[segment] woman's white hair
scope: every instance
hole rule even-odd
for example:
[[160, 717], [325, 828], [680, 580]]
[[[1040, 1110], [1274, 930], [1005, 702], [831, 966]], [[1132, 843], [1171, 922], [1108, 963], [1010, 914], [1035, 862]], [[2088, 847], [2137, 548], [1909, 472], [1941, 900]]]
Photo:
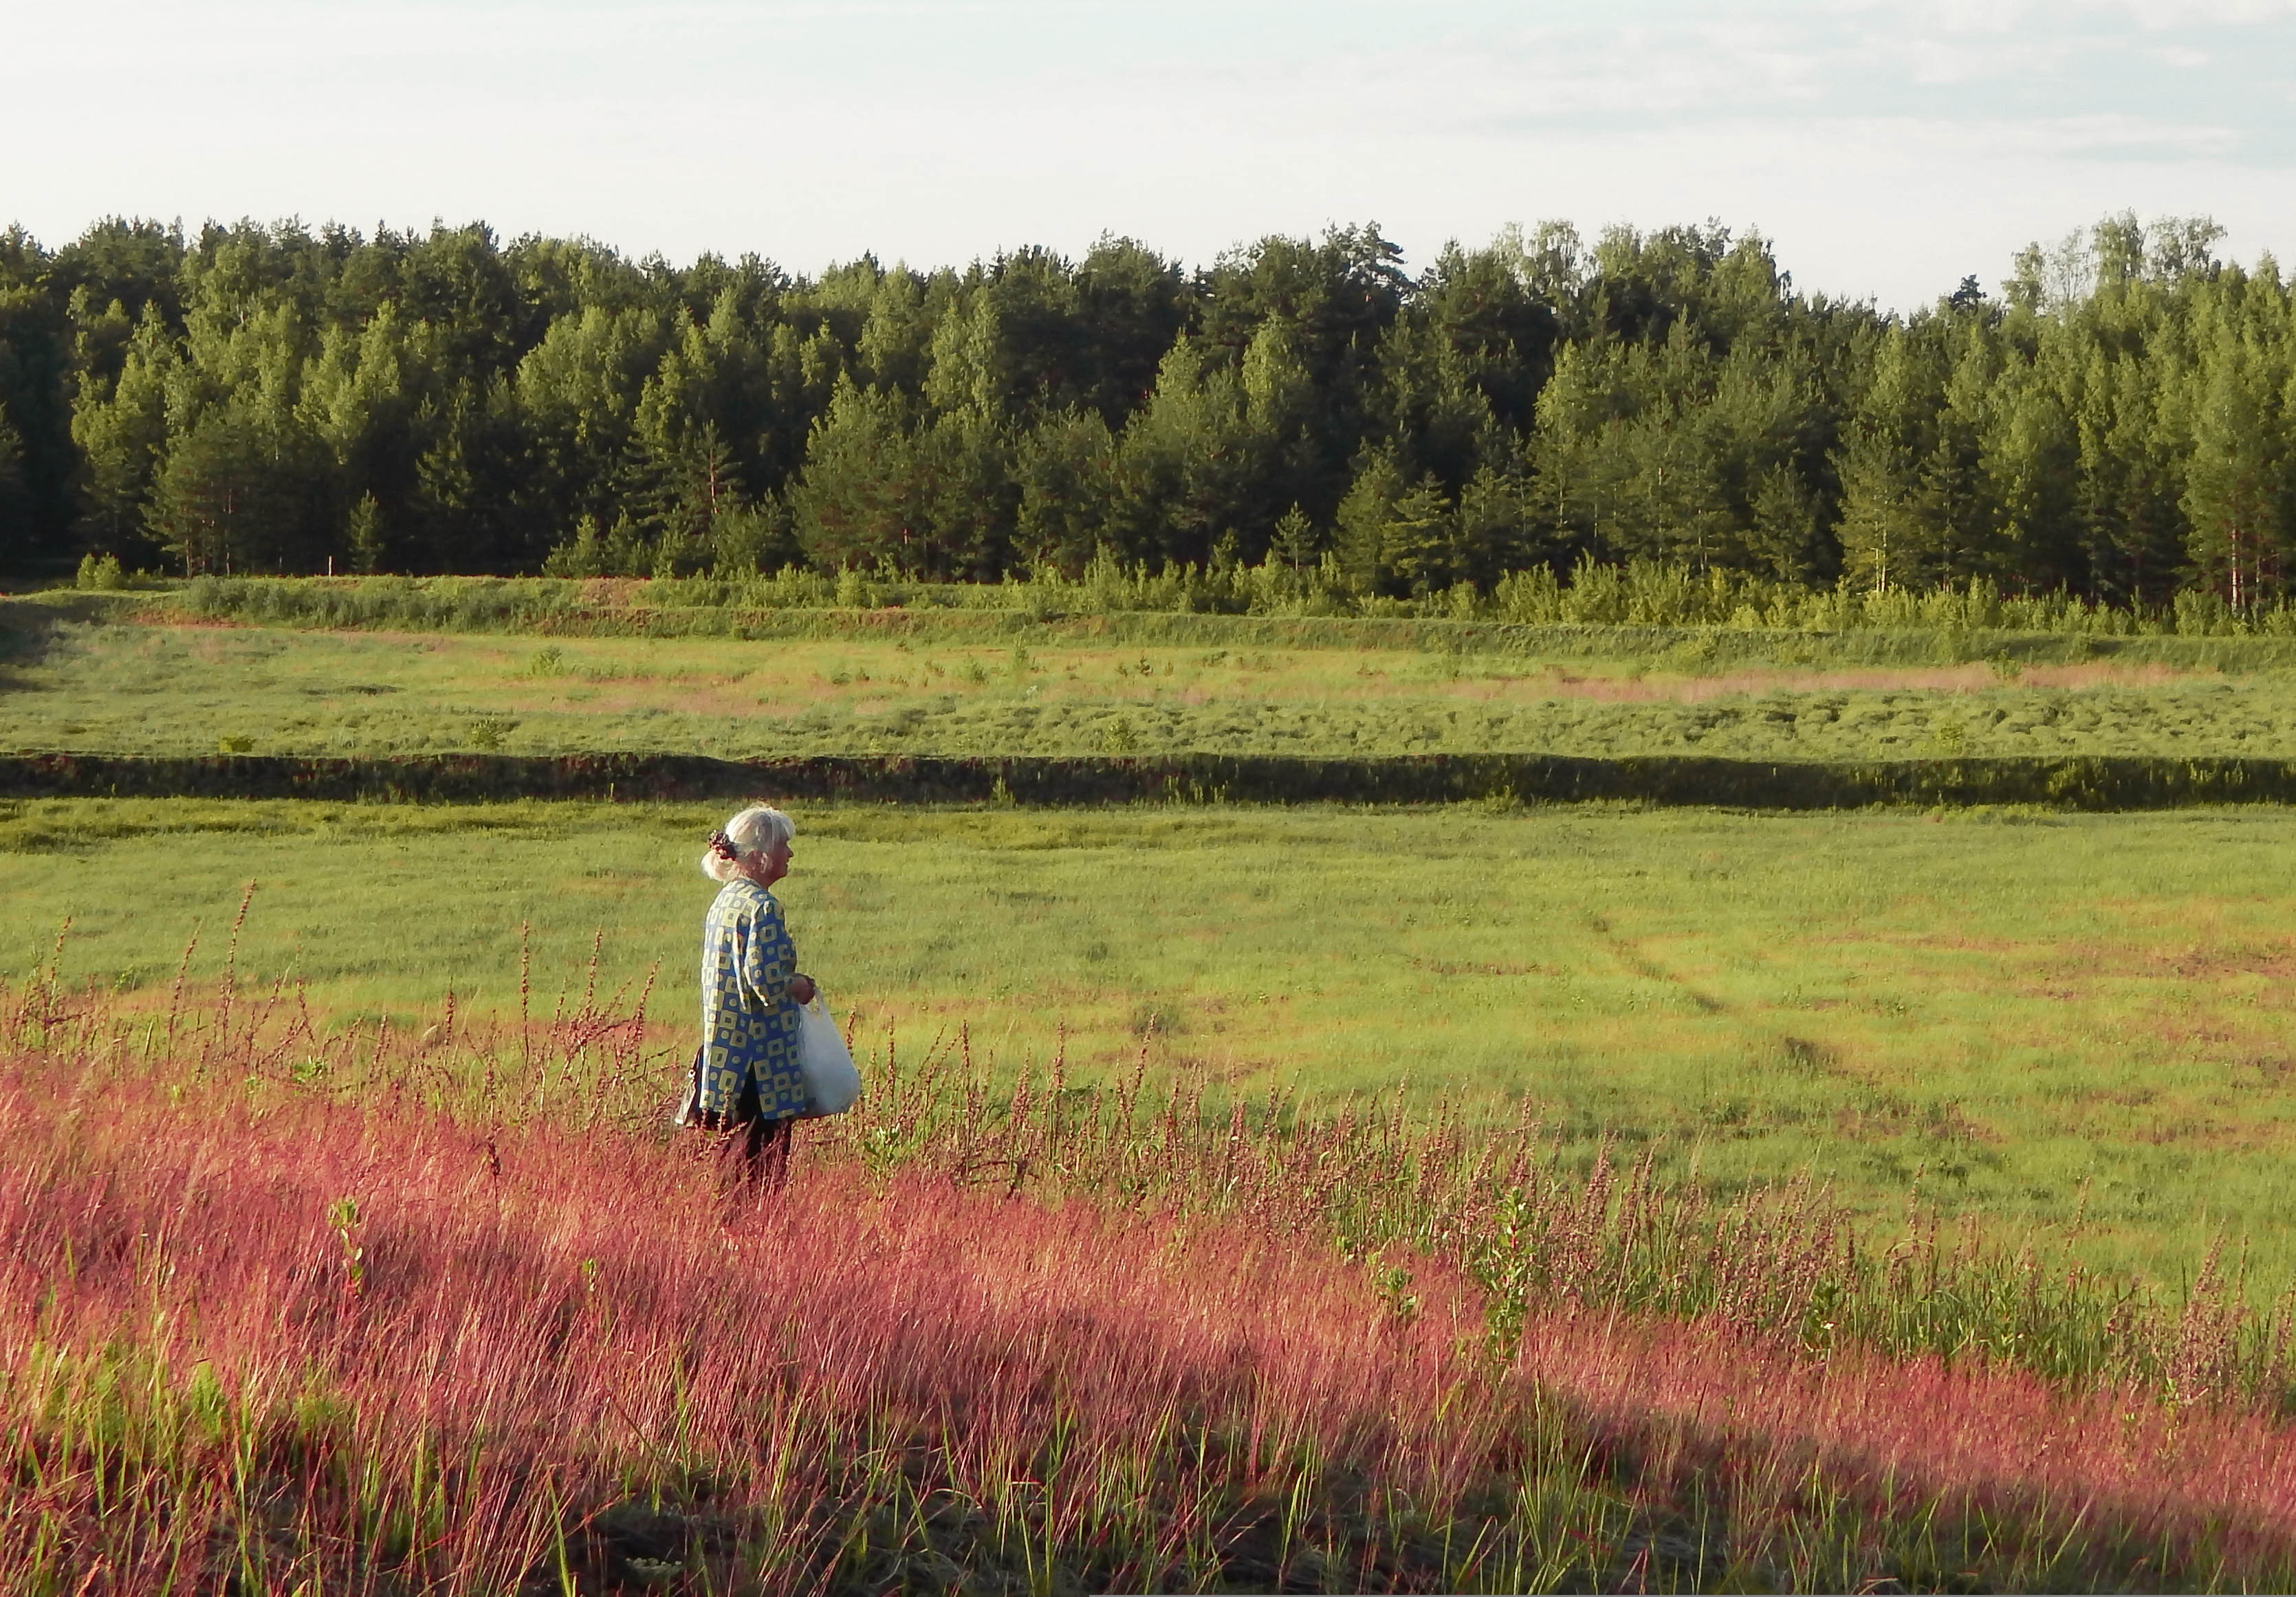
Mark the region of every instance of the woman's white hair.
[[702, 873], [721, 883], [731, 880], [742, 865], [753, 857], [794, 839], [795, 827], [789, 816], [775, 807], [760, 805], [745, 808], [726, 822], [721, 834], [735, 852], [730, 857], [714, 843], [701, 856], [700, 864]]

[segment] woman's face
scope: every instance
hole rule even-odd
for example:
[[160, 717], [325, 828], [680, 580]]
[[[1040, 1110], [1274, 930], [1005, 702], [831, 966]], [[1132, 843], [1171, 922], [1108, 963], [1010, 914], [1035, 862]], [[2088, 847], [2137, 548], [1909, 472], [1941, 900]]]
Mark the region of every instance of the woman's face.
[[762, 886], [769, 887], [787, 875], [792, 856], [792, 848], [785, 839], [758, 855], [753, 868], [754, 879]]

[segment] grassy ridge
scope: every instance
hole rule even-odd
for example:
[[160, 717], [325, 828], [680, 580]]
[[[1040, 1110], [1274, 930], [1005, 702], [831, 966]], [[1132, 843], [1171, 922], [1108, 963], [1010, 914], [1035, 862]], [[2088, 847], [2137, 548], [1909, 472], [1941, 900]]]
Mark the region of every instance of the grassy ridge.
[[1817, 764], [1661, 756], [1604, 760], [1541, 755], [1431, 755], [1347, 759], [1210, 755], [1124, 758], [861, 756], [736, 761], [676, 755], [458, 755], [373, 758], [228, 755], [186, 758], [49, 754], [0, 757], [0, 798], [186, 797], [465, 803], [521, 798], [648, 801], [741, 800], [760, 791], [816, 802], [1009, 803], [1048, 807], [1150, 802], [1397, 805], [1616, 801], [1787, 810], [1899, 806], [2035, 805], [2095, 812], [2296, 800], [2296, 760], [2085, 757]]
[[897, 635], [837, 640], [561, 639], [106, 623], [45, 605], [0, 606], [12, 643], [0, 667], [0, 751], [189, 756], [226, 749], [267, 755], [379, 757], [440, 753], [696, 755], [723, 760], [827, 756], [1287, 756], [1329, 759], [1432, 754], [1545, 754], [1588, 759], [1677, 756], [1792, 765], [2086, 756], [2237, 759], [2296, 759], [2296, 676], [2262, 663], [2278, 640], [2154, 640], [2250, 657], [2232, 671], [2115, 661], [2030, 665], [2015, 660], [1894, 667], [1733, 662], [1710, 637], [1612, 658], [1375, 648], [1179, 647], [1037, 632], [1030, 642], [935, 643]]

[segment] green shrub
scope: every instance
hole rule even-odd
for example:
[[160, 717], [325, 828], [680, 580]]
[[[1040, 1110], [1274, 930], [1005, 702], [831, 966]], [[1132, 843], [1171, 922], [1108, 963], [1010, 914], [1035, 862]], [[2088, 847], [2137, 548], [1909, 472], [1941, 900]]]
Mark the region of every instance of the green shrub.
[[622, 630], [646, 631], [679, 611], [671, 631], [726, 630], [734, 612], [809, 609], [949, 610], [1000, 613], [1037, 624], [1063, 618], [1149, 614], [1380, 618], [1520, 627], [1673, 628], [1737, 632], [1925, 633], [1959, 639], [2006, 632], [2108, 639], [2150, 635], [2296, 637], [2296, 607], [2284, 602], [2235, 611], [2212, 593], [2183, 593], [2169, 606], [2125, 610], [2065, 594], [2006, 594], [1982, 579], [1931, 589], [1808, 588], [1753, 575], [1647, 561], [1612, 566], [1585, 561], [1565, 577], [1542, 567], [1509, 574], [1487, 593], [1463, 584], [1416, 599], [1362, 591], [1328, 558], [1314, 568], [1292, 568], [1272, 556], [1260, 565], [1128, 565], [1103, 552], [1073, 578], [1051, 569], [994, 584], [938, 584], [850, 568], [830, 576], [793, 567], [768, 575], [660, 576], [649, 582], [596, 583], [621, 568], [594, 558], [578, 539], [553, 555], [543, 577], [373, 578], [322, 585], [298, 578], [199, 577], [184, 587], [184, 601], [195, 612], [328, 626], [451, 627], [472, 630], [601, 627], [612, 615]]

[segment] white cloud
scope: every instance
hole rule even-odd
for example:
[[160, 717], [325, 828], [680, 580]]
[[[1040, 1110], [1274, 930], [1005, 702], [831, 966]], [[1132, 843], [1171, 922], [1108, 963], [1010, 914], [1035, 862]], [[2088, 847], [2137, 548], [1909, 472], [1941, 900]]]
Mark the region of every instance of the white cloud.
[[2296, 17], [2296, 0], [2121, 0], [2111, 9], [2120, 10], [2148, 29], [2162, 29], [2195, 26], [2253, 24]]

